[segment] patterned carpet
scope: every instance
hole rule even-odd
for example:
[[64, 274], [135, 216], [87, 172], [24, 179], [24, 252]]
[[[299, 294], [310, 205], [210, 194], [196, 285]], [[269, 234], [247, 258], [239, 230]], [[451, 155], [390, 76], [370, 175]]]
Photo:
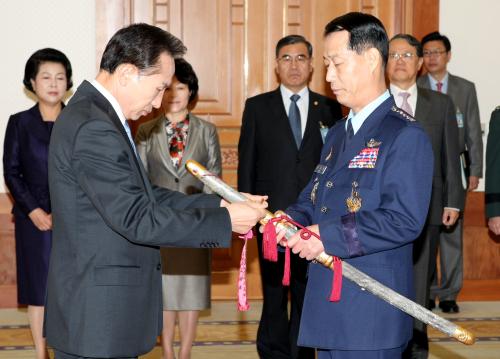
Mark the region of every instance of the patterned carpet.
[[[251, 303], [251, 311], [244, 313], [237, 312], [235, 302], [215, 301], [211, 310], [203, 312], [200, 318], [196, 342], [193, 349], [192, 359], [223, 359], [228, 358], [254, 359], [258, 358], [255, 348], [255, 339], [261, 308], [261, 301], [255, 301]], [[444, 315], [449, 319], [470, 330], [477, 336], [477, 343], [472, 346], [466, 346], [451, 339], [431, 328], [429, 332], [430, 338], [431, 359], [487, 359], [500, 358], [500, 302], [461, 302], [461, 313]], [[0, 359], [13, 358], [35, 358], [25, 309], [0, 309]], [[153, 351], [140, 358], [145, 359], [160, 358], [161, 348], [157, 346]]]

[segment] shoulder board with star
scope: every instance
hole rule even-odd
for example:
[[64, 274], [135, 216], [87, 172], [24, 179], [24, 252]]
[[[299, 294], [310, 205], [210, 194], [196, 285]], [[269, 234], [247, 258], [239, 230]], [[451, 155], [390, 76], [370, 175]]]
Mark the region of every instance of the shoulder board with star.
[[500, 106], [497, 106], [494, 111], [499, 111], [500, 110]]
[[415, 122], [416, 121], [415, 118], [403, 110], [395, 106], [392, 106], [391, 110], [397, 113], [407, 120], [411, 122]]

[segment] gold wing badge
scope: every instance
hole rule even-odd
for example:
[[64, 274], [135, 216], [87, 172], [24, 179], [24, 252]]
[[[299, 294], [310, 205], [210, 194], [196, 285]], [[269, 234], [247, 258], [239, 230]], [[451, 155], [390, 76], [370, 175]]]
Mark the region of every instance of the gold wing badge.
[[346, 199], [346, 205], [349, 212], [352, 213], [358, 212], [362, 205], [362, 199], [359, 195], [358, 189], [358, 183], [355, 181], [352, 182], [351, 196]]

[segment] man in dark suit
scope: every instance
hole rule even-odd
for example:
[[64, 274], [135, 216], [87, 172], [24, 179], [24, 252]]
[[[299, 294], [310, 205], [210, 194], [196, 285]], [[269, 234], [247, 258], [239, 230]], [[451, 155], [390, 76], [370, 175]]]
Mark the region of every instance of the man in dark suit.
[[500, 235], [500, 105], [492, 112], [489, 125], [489, 129], [487, 142], [486, 159], [485, 195], [486, 207], [486, 216], [488, 219], [488, 225], [490, 230], [496, 235]]
[[[422, 47], [419, 41], [411, 35], [403, 34], [398, 34], [391, 39], [389, 45], [389, 56], [387, 70], [391, 92], [395, 99], [396, 104], [416, 119], [424, 129], [431, 140], [434, 156], [434, 169], [431, 201], [426, 223], [422, 232], [414, 244], [413, 254], [414, 268], [414, 280], [417, 303], [426, 306], [429, 300], [430, 282], [430, 269], [435, 267], [435, 262], [440, 226], [452, 226], [456, 221], [463, 206], [464, 198], [460, 178], [460, 153], [458, 141], [458, 127], [454, 118], [454, 104], [448, 96], [429, 90], [421, 88], [416, 85], [417, 75], [422, 65]], [[428, 354], [428, 344], [426, 326], [421, 322], [416, 320], [413, 339], [404, 357], [427, 358]]]
[[53, 218], [53, 245], [50, 261], [46, 307], [45, 332], [49, 344], [54, 348], [57, 358], [125, 358], [136, 357], [151, 350], [162, 328], [161, 268], [159, 245], [185, 247], [229, 247], [232, 231], [246, 233], [263, 214], [264, 197], [252, 197], [262, 203], [247, 202], [230, 206], [215, 195], [185, 195], [151, 186], [137, 156], [126, 119], [135, 120], [159, 106], [165, 89], [170, 84], [174, 69], [174, 57], [182, 55], [185, 49], [181, 41], [159, 28], [144, 24], [135, 24], [118, 31], [109, 42], [103, 54], [99, 73], [95, 81], [82, 83], [58, 119], [52, 133], [49, 156], [49, 179]]
[[[296, 253], [309, 260], [324, 252], [338, 257], [403, 295], [408, 296], [413, 293], [412, 266], [412, 243], [418, 236], [425, 222], [431, 191], [433, 160], [431, 142], [422, 127], [411, 117], [397, 107], [385, 84], [385, 69], [388, 51], [388, 39], [382, 23], [372, 15], [360, 13], [348, 13], [333, 20], [326, 26], [324, 59], [327, 67], [327, 80], [340, 103], [350, 108], [347, 120], [335, 125], [329, 132], [317, 167], [311, 180], [296, 202], [285, 211], [294, 219], [322, 237], [320, 241], [314, 237], [304, 240], [298, 234], [289, 239], [287, 244]], [[412, 331], [412, 318], [349, 281], [343, 280], [340, 301], [329, 301], [333, 272], [322, 265], [310, 263], [298, 344], [318, 348], [318, 359], [360, 358], [400, 358]]]
[[[449, 39], [438, 32], [434, 32], [427, 35], [422, 39], [424, 66], [428, 73], [417, 80], [419, 86], [447, 94], [452, 100], [455, 106], [456, 121], [459, 129], [459, 143], [462, 154], [463, 173], [460, 178], [463, 182], [463, 190], [472, 191], [476, 189], [482, 176], [483, 164], [483, 149], [482, 134], [477, 97], [474, 83], [460, 77], [450, 74], [447, 70], [447, 65], [451, 58], [451, 45]], [[431, 289], [429, 305], [432, 309], [435, 305], [435, 297], [439, 298], [439, 307], [445, 312], [459, 312], [459, 308], [456, 302], [456, 298], [461, 290], [463, 282], [463, 221], [460, 216], [455, 226], [442, 228], [439, 244], [440, 251], [440, 267], [441, 277], [438, 285], [434, 269], [433, 282]]]
[[[323, 142], [322, 137], [330, 126], [341, 117], [341, 109], [337, 102], [308, 90], [308, 84], [312, 71], [312, 45], [301, 35], [290, 35], [280, 39], [276, 46], [276, 72], [282, 85], [275, 90], [248, 99], [245, 106], [239, 143], [238, 189], [245, 192], [269, 195], [269, 206], [272, 211], [285, 208], [296, 200], [297, 196], [307, 183], [319, 158]], [[288, 316], [288, 288], [282, 286], [284, 254], [280, 252], [277, 263], [267, 261], [262, 258], [262, 238], [259, 234], [258, 241], [263, 293], [263, 308], [257, 336], [257, 348], [261, 358], [314, 358], [314, 352], [309, 349], [298, 348], [296, 343], [305, 288], [308, 262], [295, 256], [291, 257], [291, 280], [290, 284], [291, 302], [290, 320]]]

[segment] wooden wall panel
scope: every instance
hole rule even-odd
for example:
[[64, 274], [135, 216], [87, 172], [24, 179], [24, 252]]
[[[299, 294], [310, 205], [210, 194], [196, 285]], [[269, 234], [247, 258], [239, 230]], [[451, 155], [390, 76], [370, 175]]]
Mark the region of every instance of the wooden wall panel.
[[484, 192], [468, 192], [464, 217], [464, 279], [500, 279], [500, 236], [495, 236], [488, 231], [487, 224], [485, 217]]
[[428, 33], [439, 30], [439, 0], [413, 0], [413, 13], [411, 16], [412, 27], [409, 32], [410, 32], [419, 40]]

